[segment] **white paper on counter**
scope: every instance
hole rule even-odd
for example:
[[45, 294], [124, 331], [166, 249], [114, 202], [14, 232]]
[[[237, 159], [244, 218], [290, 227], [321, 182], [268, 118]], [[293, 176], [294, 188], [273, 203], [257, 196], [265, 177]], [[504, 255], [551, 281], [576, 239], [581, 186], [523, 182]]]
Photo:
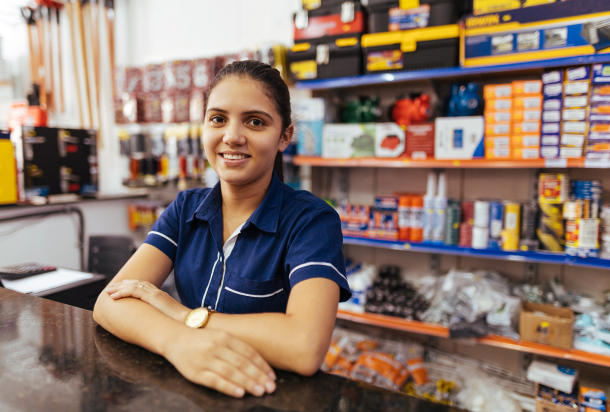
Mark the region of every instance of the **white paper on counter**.
[[93, 274], [71, 270], [58, 268], [56, 271], [36, 275], [16, 280], [0, 280], [5, 288], [13, 290], [22, 293], [35, 293], [56, 288], [95, 277]]

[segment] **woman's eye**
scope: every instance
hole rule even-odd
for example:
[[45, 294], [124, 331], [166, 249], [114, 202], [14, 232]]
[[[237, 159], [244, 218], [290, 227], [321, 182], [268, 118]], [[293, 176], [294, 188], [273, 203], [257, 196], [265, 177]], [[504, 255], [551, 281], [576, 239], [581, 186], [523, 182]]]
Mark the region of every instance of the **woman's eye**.
[[222, 117], [218, 116], [214, 116], [209, 120], [213, 123], [220, 123], [224, 122], [224, 119]]
[[253, 126], [258, 127], [264, 126], [264, 122], [262, 120], [258, 119], [252, 119], [250, 122]]

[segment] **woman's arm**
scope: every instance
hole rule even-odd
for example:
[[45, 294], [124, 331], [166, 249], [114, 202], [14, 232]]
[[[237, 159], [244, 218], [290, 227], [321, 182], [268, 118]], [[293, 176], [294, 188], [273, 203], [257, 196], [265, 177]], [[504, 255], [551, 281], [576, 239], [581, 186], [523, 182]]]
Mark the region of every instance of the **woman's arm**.
[[[272, 392], [276, 385], [270, 380], [274, 376], [270, 367], [251, 346], [225, 332], [221, 332], [210, 329], [191, 329], [175, 319], [176, 310], [184, 310], [183, 306], [158, 289], [170, 273], [173, 262], [162, 252], [153, 246], [144, 243], [113, 279], [113, 284], [130, 278], [144, 283], [149, 290], [147, 294], [159, 297], [158, 301], [168, 303], [158, 309], [139, 299], [131, 297], [114, 301], [105, 290], [99, 295], [93, 314], [94, 320], [107, 330], [123, 340], [143, 347], [166, 358], [189, 380], [218, 390], [232, 396], [243, 396], [245, 390], [257, 396], [264, 394], [266, 388], [267, 392]], [[131, 286], [140, 289], [134, 281]]]
[[206, 328], [227, 332], [251, 345], [274, 367], [308, 376], [314, 374], [320, 367], [328, 350], [335, 323], [340, 293], [339, 287], [335, 282], [325, 278], [311, 278], [297, 284], [291, 291], [287, 307], [286, 314], [276, 313], [250, 314], [239, 315], [213, 314]]

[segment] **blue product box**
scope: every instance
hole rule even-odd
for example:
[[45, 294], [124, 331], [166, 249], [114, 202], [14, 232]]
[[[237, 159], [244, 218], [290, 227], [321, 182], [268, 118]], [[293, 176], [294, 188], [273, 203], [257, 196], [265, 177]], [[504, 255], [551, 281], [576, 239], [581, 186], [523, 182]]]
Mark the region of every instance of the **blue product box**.
[[560, 57], [572, 57], [592, 55], [606, 52], [610, 45], [610, 37], [606, 36], [605, 26], [599, 23], [610, 17], [610, 10], [606, 1], [594, 0], [579, 0], [558, 2], [482, 15], [467, 15], [462, 19], [461, 42], [462, 46], [461, 65], [465, 67], [487, 66], [553, 59]]
[[559, 146], [560, 142], [560, 136], [558, 135], [542, 135], [541, 140], [541, 146]]
[[562, 103], [561, 96], [556, 97], [558, 98], [551, 98], [543, 100], [543, 109], [544, 111], [551, 110], [561, 110], [562, 106]]
[[542, 121], [545, 123], [553, 123], [560, 122], [562, 119], [560, 110], [544, 110], [542, 114]]
[[397, 211], [399, 203], [399, 197], [391, 195], [382, 195], [376, 197], [375, 202], [375, 209], [380, 210]]
[[590, 78], [590, 66], [579, 66], [581, 67], [567, 68], [566, 71], [566, 81], [570, 81], [589, 80]]
[[592, 68], [593, 72], [592, 81], [593, 84], [606, 84], [610, 83], [610, 64], [595, 64]]
[[325, 112], [324, 98], [312, 98], [310, 99], [299, 99], [292, 102], [292, 110], [296, 119], [295, 134], [297, 142], [297, 151], [299, 155], [314, 156], [322, 156], [322, 151], [323, 131]]
[[563, 93], [563, 83], [556, 83], [552, 84], [547, 84], [543, 86], [543, 95], [545, 99], [561, 97]]
[[542, 126], [541, 130], [542, 134], [558, 134], [560, 133], [561, 125], [560, 123], [543, 123]]
[[559, 157], [559, 147], [558, 145], [554, 145], [552, 146], [541, 146], [540, 149], [540, 157], [546, 159], [554, 159]]
[[563, 82], [564, 74], [562, 70], [554, 70], [542, 74], [542, 81], [544, 85], [551, 84], [558, 84], [556, 83], [562, 84]]

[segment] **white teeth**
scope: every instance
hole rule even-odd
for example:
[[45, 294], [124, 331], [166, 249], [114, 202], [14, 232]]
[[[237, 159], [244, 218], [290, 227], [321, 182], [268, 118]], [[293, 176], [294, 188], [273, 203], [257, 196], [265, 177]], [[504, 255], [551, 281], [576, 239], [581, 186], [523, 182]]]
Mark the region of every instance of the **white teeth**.
[[248, 156], [244, 155], [239, 155], [223, 154], [224, 158], [232, 160], [239, 160], [244, 159]]

